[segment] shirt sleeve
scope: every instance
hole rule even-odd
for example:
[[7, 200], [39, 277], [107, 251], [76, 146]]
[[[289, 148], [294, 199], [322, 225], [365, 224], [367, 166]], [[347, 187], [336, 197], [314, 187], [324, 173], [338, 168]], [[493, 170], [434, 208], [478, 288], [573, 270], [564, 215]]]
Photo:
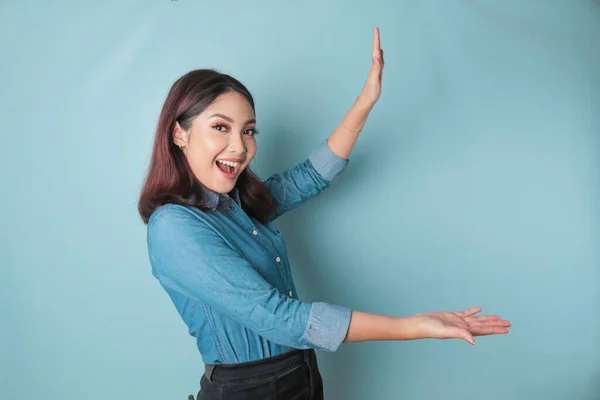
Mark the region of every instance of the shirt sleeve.
[[182, 206], [171, 205], [161, 211], [148, 222], [148, 245], [153, 274], [163, 286], [190, 298], [201, 302], [269, 340], [282, 345], [302, 349], [312, 348], [334, 352], [344, 340], [350, 323], [351, 309], [322, 302], [309, 303], [288, 297], [267, 282], [248, 262], [229, 246], [217, 232]]
[[348, 164], [348, 160], [341, 158], [332, 151], [325, 140], [316, 148], [311, 153], [308, 159], [293, 168], [281, 173], [272, 175], [265, 182], [270, 191], [277, 208], [275, 215], [270, 219], [273, 220], [319, 194], [332, 184], [341, 174]]

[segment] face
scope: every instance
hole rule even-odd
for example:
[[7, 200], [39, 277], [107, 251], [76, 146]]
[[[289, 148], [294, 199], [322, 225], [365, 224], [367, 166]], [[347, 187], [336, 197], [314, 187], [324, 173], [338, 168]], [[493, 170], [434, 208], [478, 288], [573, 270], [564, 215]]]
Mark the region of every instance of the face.
[[185, 132], [177, 122], [173, 136], [174, 143], [182, 149], [195, 176], [206, 188], [218, 193], [228, 193], [233, 189], [240, 174], [248, 165], [256, 153], [257, 147], [254, 135], [256, 131], [255, 115], [251, 105], [244, 96], [236, 92], [228, 92], [220, 96], [203, 112], [193, 119], [190, 129]]

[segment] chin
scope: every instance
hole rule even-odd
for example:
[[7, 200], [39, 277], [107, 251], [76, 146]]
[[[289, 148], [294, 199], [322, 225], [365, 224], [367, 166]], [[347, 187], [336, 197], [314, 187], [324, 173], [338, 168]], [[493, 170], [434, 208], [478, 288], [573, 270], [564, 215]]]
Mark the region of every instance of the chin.
[[236, 181], [231, 183], [225, 184], [221, 184], [216, 187], [217, 190], [211, 189], [212, 190], [220, 194], [225, 194], [231, 192], [234, 188], [237, 182], [237, 179]]

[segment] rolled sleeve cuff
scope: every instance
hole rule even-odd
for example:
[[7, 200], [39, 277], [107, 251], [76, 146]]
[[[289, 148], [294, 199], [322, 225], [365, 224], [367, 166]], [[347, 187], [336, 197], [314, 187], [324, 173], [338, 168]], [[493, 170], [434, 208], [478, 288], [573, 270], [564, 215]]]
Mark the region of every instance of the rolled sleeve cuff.
[[336, 351], [346, 337], [350, 323], [351, 315], [351, 309], [344, 307], [321, 302], [317, 302], [312, 304], [311, 310], [305, 332], [302, 339], [310, 346], [322, 350], [332, 352]]
[[312, 164], [314, 169], [326, 180], [331, 181], [335, 180], [343, 171], [348, 164], [348, 160], [342, 158], [333, 152], [328, 145], [327, 140], [324, 140], [322, 144], [313, 150], [308, 158]]

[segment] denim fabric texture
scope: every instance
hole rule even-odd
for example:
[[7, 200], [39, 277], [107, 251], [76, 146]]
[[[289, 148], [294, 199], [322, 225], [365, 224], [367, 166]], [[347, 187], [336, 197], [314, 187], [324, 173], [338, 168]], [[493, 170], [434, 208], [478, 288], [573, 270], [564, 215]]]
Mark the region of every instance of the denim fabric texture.
[[349, 326], [351, 312], [349, 308], [323, 302], [304, 302], [298, 298], [282, 233], [272, 224], [275, 219], [320, 194], [338, 178], [349, 161], [336, 156], [325, 141], [314, 149], [305, 161], [282, 173], [271, 176], [266, 181], [277, 207], [275, 215], [265, 225], [250, 217], [241, 208], [237, 190], [227, 194], [208, 193], [215, 206], [205, 211], [190, 206], [166, 204], [157, 208], [150, 218], [147, 228], [147, 241], [152, 273], [166, 291], [196, 342], [205, 364], [232, 364], [257, 360], [278, 355], [296, 349], [315, 349], [334, 352], [344, 340]]

